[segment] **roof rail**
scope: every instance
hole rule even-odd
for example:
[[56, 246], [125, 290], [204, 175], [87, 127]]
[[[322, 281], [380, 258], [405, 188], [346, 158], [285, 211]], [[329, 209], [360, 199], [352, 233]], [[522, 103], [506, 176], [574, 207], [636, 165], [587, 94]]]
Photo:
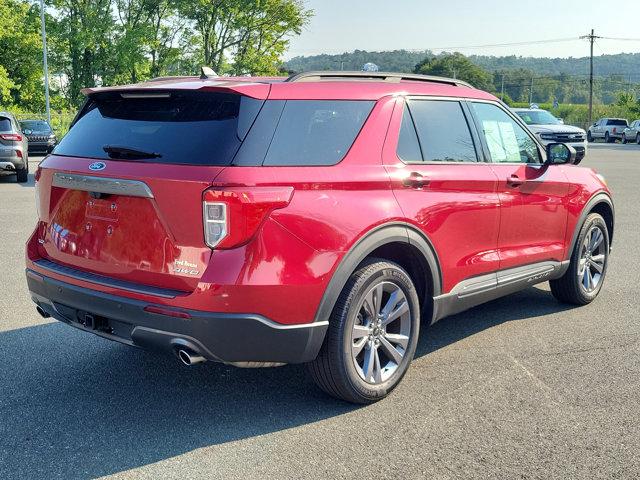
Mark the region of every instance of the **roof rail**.
[[438, 83], [473, 88], [469, 83], [455, 79], [443, 77], [418, 74], [411, 74], [391, 72], [344, 71], [311, 71], [293, 75], [287, 78], [286, 82], [316, 82], [325, 80], [328, 81], [353, 81], [364, 80], [383, 81], [393, 83], [397, 83], [404, 80], [412, 81]]
[[167, 81], [172, 80], [176, 80], [187, 79], [198, 78], [195, 76], [162, 76], [153, 78], [144, 81], [146, 82], [144, 83], [150, 82]]

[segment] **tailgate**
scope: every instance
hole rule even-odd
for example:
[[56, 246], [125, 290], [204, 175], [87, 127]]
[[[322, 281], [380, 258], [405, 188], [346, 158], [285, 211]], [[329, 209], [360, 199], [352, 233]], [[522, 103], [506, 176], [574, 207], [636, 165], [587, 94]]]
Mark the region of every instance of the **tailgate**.
[[88, 160], [51, 156], [42, 163], [38, 186], [41, 219], [38, 246], [40, 256], [59, 265], [130, 282], [188, 292], [195, 288], [208, 263], [211, 250], [203, 243], [202, 194], [224, 167], [181, 166], [178, 170], [168, 165], [143, 165], [121, 161], [113, 162], [104, 161], [105, 169], [100, 173], [90, 172], [89, 165], [96, 163]]

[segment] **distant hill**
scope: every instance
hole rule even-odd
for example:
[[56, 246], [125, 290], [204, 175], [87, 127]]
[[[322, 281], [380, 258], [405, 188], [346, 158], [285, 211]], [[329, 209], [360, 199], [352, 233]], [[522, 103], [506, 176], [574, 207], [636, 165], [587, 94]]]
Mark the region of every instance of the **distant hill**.
[[[299, 56], [291, 59], [284, 64], [288, 70], [299, 72], [314, 70], [360, 70], [365, 63], [370, 62], [375, 63], [382, 71], [411, 72], [415, 66], [427, 56], [435, 56], [428, 50], [418, 52], [403, 50], [372, 52], [357, 50], [353, 52], [334, 55]], [[589, 70], [589, 58], [540, 58], [512, 56], [505, 56], [501, 57], [473, 55], [468, 57], [475, 63], [492, 72], [503, 70], [525, 69], [533, 71], [538, 75], [587, 74]], [[612, 75], [619, 75], [636, 83], [640, 82], [640, 54], [628, 54], [604, 55], [594, 58], [594, 71], [597, 76], [606, 77]]]

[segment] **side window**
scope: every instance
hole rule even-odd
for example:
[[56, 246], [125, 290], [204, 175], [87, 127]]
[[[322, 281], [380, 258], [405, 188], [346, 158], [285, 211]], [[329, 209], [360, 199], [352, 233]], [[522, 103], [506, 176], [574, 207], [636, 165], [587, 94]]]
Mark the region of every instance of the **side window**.
[[524, 129], [504, 111], [495, 105], [487, 103], [472, 103], [473, 107], [482, 129], [493, 162], [500, 163], [541, 163], [541, 157], [536, 143]]
[[414, 121], [417, 135], [424, 162], [477, 162], [478, 160], [473, 140], [468, 123], [460, 103], [456, 101], [424, 100], [409, 100], [408, 108]]
[[373, 108], [375, 101], [311, 100], [290, 100], [286, 103], [264, 161], [264, 166], [305, 166], [334, 165], [342, 160], [354, 142]]
[[407, 105], [405, 104], [399, 136], [397, 150], [397, 154], [399, 158], [407, 162], [423, 162], [420, 146], [412, 117]]

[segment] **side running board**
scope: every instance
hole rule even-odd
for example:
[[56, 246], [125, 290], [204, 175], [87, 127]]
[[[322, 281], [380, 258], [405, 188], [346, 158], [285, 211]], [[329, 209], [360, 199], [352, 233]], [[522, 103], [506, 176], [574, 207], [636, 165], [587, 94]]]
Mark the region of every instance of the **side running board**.
[[434, 308], [433, 323], [445, 317], [461, 312], [478, 305], [518, 291], [533, 285], [561, 277], [569, 267], [569, 261], [559, 262], [548, 261], [509, 269], [475, 277], [465, 280], [457, 285], [448, 293], [434, 298]]

